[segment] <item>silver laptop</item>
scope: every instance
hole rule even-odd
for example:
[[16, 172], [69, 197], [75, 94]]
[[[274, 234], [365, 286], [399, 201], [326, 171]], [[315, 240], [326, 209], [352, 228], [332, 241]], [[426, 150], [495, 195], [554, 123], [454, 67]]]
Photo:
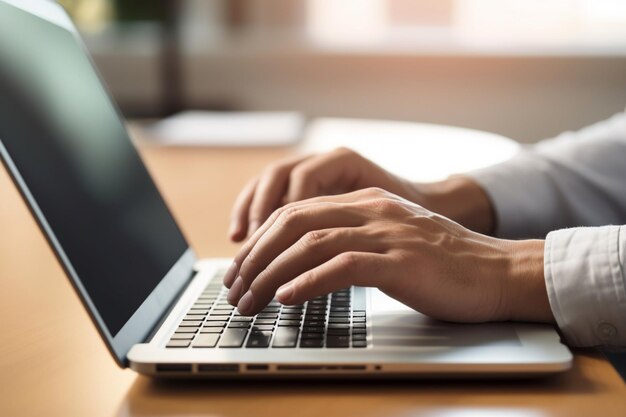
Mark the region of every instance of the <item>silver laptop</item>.
[[272, 302], [255, 317], [242, 316], [226, 302], [222, 278], [228, 259], [197, 260], [186, 241], [127, 136], [124, 123], [96, 73], [74, 26], [62, 8], [53, 2], [38, 0], [0, 0], [0, 155], [116, 362], [146, 375], [222, 378], [241, 377], [313, 377], [317, 376], [386, 377], [442, 375], [447, 376], [524, 376], [562, 372], [571, 366], [572, 356], [552, 326], [516, 323], [467, 325], [437, 322], [411, 310], [374, 289], [348, 288], [291, 307]]

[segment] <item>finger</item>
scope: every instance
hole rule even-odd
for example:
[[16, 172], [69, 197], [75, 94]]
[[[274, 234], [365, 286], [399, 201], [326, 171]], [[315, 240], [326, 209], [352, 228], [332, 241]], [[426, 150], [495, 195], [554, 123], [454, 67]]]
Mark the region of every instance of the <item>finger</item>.
[[249, 291], [252, 295], [245, 306], [240, 302], [238, 308], [242, 314], [254, 314], [270, 302], [279, 287], [304, 273], [321, 265], [343, 252], [351, 251], [381, 253], [384, 249], [380, 240], [371, 238], [371, 234], [366, 229], [358, 227], [348, 228], [344, 227], [331, 229], [315, 230], [307, 233], [295, 243], [275, 258], [270, 263], [254, 280], [250, 286]]
[[383, 281], [389, 278], [390, 262], [385, 255], [373, 253], [355, 252], [344, 252], [325, 263], [304, 273], [286, 285], [280, 288], [276, 295], [277, 300], [284, 304], [299, 304], [318, 296], [327, 294], [354, 285], [372, 287], [379, 287]]
[[238, 196], [233, 207], [231, 217], [231, 223], [229, 231], [229, 236], [232, 241], [239, 242], [247, 235], [248, 225], [248, 215], [250, 207], [259, 180], [258, 177], [248, 182]]
[[278, 216], [273, 224], [259, 239], [239, 265], [241, 265], [238, 276], [228, 294], [228, 301], [233, 305], [237, 304], [240, 298], [248, 289], [254, 279], [276, 258], [305, 234], [310, 231], [341, 227], [354, 227], [362, 225], [365, 221], [364, 217], [354, 205], [342, 205], [330, 202], [321, 202], [302, 205], [285, 210]]
[[331, 152], [313, 156], [299, 164], [291, 171], [286, 196], [286, 201], [291, 202], [313, 197], [322, 193], [332, 193], [352, 191], [358, 179], [359, 173], [359, 169], [358, 164], [348, 163], [347, 159], [356, 157], [355, 152], [345, 148], [339, 148]]
[[289, 174], [294, 167], [308, 157], [304, 157], [300, 155], [275, 164], [267, 168], [260, 178], [258, 183], [250, 206], [249, 213], [248, 234], [253, 233], [271, 214], [276, 209], [281, 205], [284, 196], [286, 192], [289, 179]]
[[[273, 225], [276, 221], [285, 211], [311, 204], [324, 203], [351, 203], [379, 196], [385, 191], [374, 189], [364, 189], [340, 195], [316, 197], [301, 201], [291, 203], [275, 211], [262, 226], [253, 233], [234, 258], [235, 267], [233, 268], [232, 279], [228, 281], [229, 283], [228, 287], [231, 288], [231, 283], [234, 283], [234, 278], [240, 276], [241, 265], [258, 242]], [[232, 293], [237, 294], [244, 288], [241, 285]], [[231, 297], [238, 300], [243, 293]]]

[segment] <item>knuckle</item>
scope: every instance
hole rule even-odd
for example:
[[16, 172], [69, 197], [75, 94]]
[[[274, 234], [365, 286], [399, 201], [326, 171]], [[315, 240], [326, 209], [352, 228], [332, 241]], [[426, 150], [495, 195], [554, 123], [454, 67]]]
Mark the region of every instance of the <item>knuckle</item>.
[[292, 177], [305, 177], [309, 176], [312, 172], [312, 171], [309, 167], [306, 161], [302, 163], [297, 165], [291, 170], [290, 175]]
[[270, 217], [272, 222], [280, 221], [278, 220], [283, 218], [281, 217], [284, 216], [287, 211], [291, 210], [295, 207], [294, 203], [290, 203], [288, 204], [283, 206], [275, 210]]
[[357, 153], [353, 150], [349, 148], [344, 146], [341, 146], [336, 148], [331, 152], [337, 155], [344, 156], [350, 156], [357, 155]]
[[370, 187], [364, 190], [369, 195], [375, 197], [379, 197], [388, 196], [389, 194], [387, 191], [379, 187]]
[[299, 217], [299, 212], [298, 207], [292, 206], [286, 208], [281, 212], [276, 221], [279, 225], [284, 226], [288, 226], [293, 224], [298, 221]]
[[327, 233], [321, 230], [314, 230], [308, 232], [303, 236], [302, 240], [302, 244], [305, 248], [309, 248], [313, 247], [318, 246], [326, 239]]
[[337, 260], [341, 269], [345, 271], [353, 271], [358, 269], [360, 260], [358, 255], [354, 252], [345, 252], [337, 256]]
[[264, 170], [264, 173], [269, 176], [275, 176], [280, 174], [285, 168], [284, 164], [283, 163], [279, 161], [280, 162], [274, 162], [267, 165]]
[[398, 207], [398, 203], [394, 200], [389, 198], [383, 197], [379, 197], [366, 201], [364, 204], [371, 209], [378, 212], [387, 213], [392, 213], [396, 211]]
[[291, 171], [290, 176], [290, 183], [291, 183], [297, 186], [303, 186], [311, 177], [314, 173], [305, 165], [298, 165]]

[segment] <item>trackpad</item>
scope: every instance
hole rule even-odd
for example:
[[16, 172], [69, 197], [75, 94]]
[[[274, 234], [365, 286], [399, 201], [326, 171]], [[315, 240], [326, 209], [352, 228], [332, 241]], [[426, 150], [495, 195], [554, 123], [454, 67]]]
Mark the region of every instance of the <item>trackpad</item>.
[[459, 324], [436, 321], [412, 310], [378, 291], [374, 291], [372, 295], [372, 305], [373, 309], [372, 328], [373, 346], [378, 347], [454, 347], [489, 346], [521, 346], [520, 341], [512, 324], [502, 323], [470, 324]]

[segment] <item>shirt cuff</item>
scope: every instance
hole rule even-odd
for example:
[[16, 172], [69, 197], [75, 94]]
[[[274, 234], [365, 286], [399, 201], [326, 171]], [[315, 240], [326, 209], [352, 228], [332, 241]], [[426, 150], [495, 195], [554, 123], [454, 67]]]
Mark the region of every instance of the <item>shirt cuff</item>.
[[559, 223], [554, 214], [560, 212], [559, 208], [558, 193], [556, 193], [549, 175], [550, 162], [541, 158], [527, 150], [523, 150], [513, 158], [505, 162], [482, 169], [463, 174], [475, 180], [484, 190], [492, 203], [496, 219], [495, 236], [512, 239], [529, 238], [542, 238]]
[[605, 227], [564, 229], [549, 233], [546, 239], [544, 258], [544, 269], [546, 285], [551, 308], [557, 323], [566, 341], [570, 346], [583, 347], [600, 345], [615, 346], [626, 346], [626, 287], [624, 281], [624, 272], [622, 263], [626, 255], [626, 226], [603, 226]]

